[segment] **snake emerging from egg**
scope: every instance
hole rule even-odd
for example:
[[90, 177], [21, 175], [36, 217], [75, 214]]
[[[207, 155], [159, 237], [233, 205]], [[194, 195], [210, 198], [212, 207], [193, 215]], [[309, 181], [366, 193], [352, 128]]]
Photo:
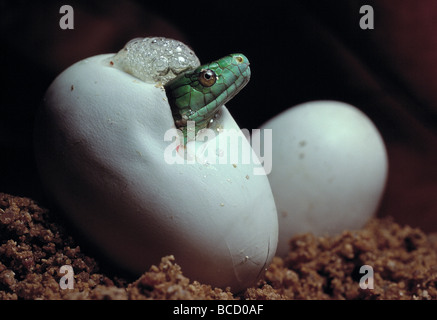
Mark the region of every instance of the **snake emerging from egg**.
[[230, 100], [249, 82], [251, 73], [248, 57], [240, 53], [231, 54], [212, 62], [202, 65], [191, 49], [179, 41], [165, 38], [132, 39], [114, 58], [120, 68], [147, 82], [161, 83], [164, 87], [167, 95], [176, 127], [182, 131], [186, 142], [187, 136], [187, 123], [192, 120], [195, 124], [194, 136], [201, 130], [209, 127], [213, 122], [221, 107]]

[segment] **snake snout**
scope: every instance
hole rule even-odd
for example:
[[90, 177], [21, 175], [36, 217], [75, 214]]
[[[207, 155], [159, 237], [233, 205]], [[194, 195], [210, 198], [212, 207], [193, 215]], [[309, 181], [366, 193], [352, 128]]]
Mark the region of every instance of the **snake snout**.
[[240, 53], [235, 53], [237, 54], [231, 54], [233, 57], [235, 61], [238, 65], [242, 64], [248, 66], [250, 65], [250, 63], [248, 59], [245, 55]]

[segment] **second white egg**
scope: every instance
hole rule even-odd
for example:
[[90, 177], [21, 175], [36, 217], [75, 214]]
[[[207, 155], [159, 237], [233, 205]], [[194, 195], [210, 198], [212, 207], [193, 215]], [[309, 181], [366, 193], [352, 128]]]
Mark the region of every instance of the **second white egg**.
[[[388, 169], [388, 161], [384, 142], [376, 127], [366, 115], [356, 108], [348, 104], [332, 101], [318, 101], [303, 104], [292, 108], [280, 114], [266, 123], [261, 128], [261, 132], [271, 128], [272, 138], [272, 168], [269, 178], [278, 211], [279, 229], [278, 255], [283, 256], [287, 253], [289, 238], [298, 233], [311, 232], [317, 235], [334, 234], [347, 229], [356, 229], [361, 227], [375, 214], [385, 187]], [[264, 144], [264, 151], [268, 149]]]

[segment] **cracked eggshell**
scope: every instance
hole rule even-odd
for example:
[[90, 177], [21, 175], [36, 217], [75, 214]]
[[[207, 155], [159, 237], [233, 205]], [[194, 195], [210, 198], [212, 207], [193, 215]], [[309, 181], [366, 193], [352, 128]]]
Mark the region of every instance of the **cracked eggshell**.
[[269, 177], [277, 208], [279, 225], [278, 255], [283, 256], [288, 252], [288, 242], [292, 236], [300, 233], [311, 232], [317, 235], [334, 234], [347, 230], [361, 228], [375, 214], [385, 187], [388, 168], [387, 153], [382, 139], [378, 131], [369, 118], [356, 108], [350, 105], [334, 101], [316, 101], [302, 104], [287, 110], [264, 124], [260, 129], [272, 129], [273, 140], [272, 149], [272, 170]]
[[[269, 264], [276, 251], [278, 231], [276, 208], [267, 176], [253, 174], [254, 164], [167, 164], [163, 155], [172, 143], [163, 139], [167, 129], [176, 130], [164, 90], [155, 85], [146, 83], [110, 65], [108, 58], [113, 55], [99, 55], [76, 63], [57, 77], [49, 88], [37, 117], [35, 136], [35, 151], [41, 179], [48, 194], [81, 232], [116, 264], [139, 275], [166, 255], [174, 255], [185, 275], [195, 280], [223, 288], [229, 286], [237, 292], [253, 284]], [[220, 127], [239, 129], [229, 112], [223, 107]]]

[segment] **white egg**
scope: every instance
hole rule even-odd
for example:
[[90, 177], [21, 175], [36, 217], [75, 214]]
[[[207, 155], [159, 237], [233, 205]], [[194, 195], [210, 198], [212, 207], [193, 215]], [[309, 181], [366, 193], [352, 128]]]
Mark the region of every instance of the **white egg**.
[[278, 212], [279, 230], [278, 255], [283, 256], [288, 252], [288, 242], [293, 235], [300, 233], [311, 232], [317, 235], [334, 234], [344, 230], [361, 228], [376, 212], [385, 186], [388, 168], [387, 154], [384, 143], [377, 129], [367, 116], [356, 108], [348, 104], [332, 101], [316, 101], [302, 104], [289, 109], [270, 120], [261, 127], [261, 131], [268, 129], [272, 129], [272, 168], [269, 177]]
[[[176, 131], [164, 88], [143, 81], [115, 67], [109, 59], [115, 55], [99, 55], [78, 62], [59, 75], [49, 88], [36, 121], [35, 148], [41, 179], [49, 195], [77, 228], [116, 264], [139, 275], [153, 264], [158, 264], [162, 256], [173, 254], [187, 276], [194, 280], [220, 287], [230, 286], [235, 292], [252, 285], [268, 266], [276, 251], [278, 232], [276, 208], [267, 176], [252, 174], [259, 165], [254, 161], [247, 163], [230, 162], [218, 164], [221, 154], [203, 161], [172, 163], [178, 157], [176, 140], [172, 139]], [[228, 110], [223, 106], [221, 117], [217, 120], [220, 130], [234, 129], [230, 136], [239, 136], [241, 132]], [[245, 139], [241, 139], [237, 151], [243, 154], [252, 150]], [[221, 133], [208, 143], [222, 139]]]

